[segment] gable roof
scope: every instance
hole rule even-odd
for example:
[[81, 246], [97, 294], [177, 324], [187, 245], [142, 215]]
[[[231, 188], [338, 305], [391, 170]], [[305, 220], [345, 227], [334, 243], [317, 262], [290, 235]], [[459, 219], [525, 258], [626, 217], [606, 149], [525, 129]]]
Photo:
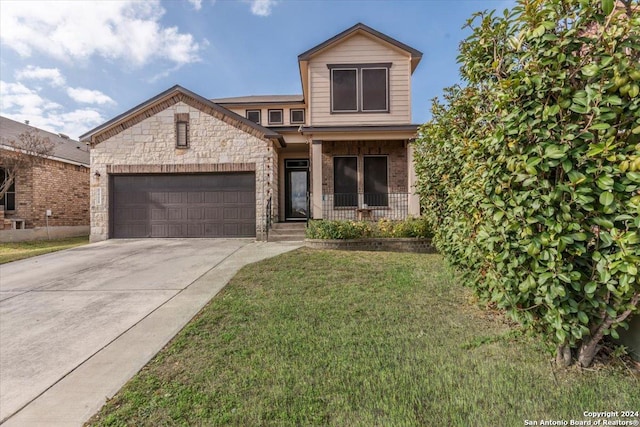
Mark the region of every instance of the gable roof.
[[411, 71], [414, 71], [422, 57], [422, 52], [384, 34], [362, 23], [358, 23], [353, 26], [329, 39], [304, 52], [298, 56], [298, 61], [307, 61], [316, 54], [345, 39], [358, 32], [362, 32], [382, 40], [410, 54], [412, 58], [412, 64]]
[[9, 141], [15, 141], [19, 143], [19, 135], [27, 131], [37, 131], [40, 136], [44, 138], [48, 138], [53, 144], [53, 149], [49, 158], [60, 161], [88, 166], [90, 163], [89, 147], [64, 135], [54, 133], [4, 117], [0, 116], [0, 147], [5, 147], [12, 150], [17, 148], [8, 144]]
[[94, 145], [117, 134], [168, 107], [182, 101], [231, 125], [260, 138], [266, 139], [277, 140], [284, 146], [284, 139], [279, 133], [259, 125], [205, 98], [178, 85], [176, 85], [159, 94], [86, 133], [80, 136], [80, 140]]

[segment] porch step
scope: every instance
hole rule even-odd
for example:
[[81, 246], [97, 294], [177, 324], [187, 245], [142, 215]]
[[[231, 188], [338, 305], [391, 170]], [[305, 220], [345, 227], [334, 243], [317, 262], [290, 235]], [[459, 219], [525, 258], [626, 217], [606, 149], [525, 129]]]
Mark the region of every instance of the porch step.
[[305, 237], [306, 222], [283, 222], [281, 223], [274, 223], [271, 230], [269, 231], [268, 240], [273, 242], [282, 241], [303, 241]]

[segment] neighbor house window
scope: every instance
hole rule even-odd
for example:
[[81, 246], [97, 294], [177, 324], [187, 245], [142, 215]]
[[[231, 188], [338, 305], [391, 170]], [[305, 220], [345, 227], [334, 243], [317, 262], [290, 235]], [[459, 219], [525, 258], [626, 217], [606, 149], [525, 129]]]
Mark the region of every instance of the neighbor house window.
[[[4, 208], [5, 211], [15, 211], [15, 194], [16, 196], [15, 187], [15, 179], [14, 179], [4, 196], [0, 198], [0, 208]], [[4, 184], [8, 178], [8, 172], [4, 169], [0, 168], [0, 187]]]
[[357, 157], [353, 156], [347, 157], [334, 157], [334, 207], [357, 207], [358, 203], [357, 184], [357, 178], [358, 174], [357, 167]]
[[290, 112], [290, 123], [293, 124], [303, 124], [305, 121], [305, 110], [303, 109], [291, 109]]
[[339, 65], [329, 65], [331, 82], [331, 112], [335, 113], [358, 112], [389, 112], [389, 73], [390, 63], [382, 64], [361, 64]]
[[246, 110], [246, 118], [251, 121], [255, 123], [260, 124], [261, 122], [261, 110]]
[[364, 199], [364, 203], [370, 206], [388, 206], [388, 167], [387, 169], [388, 160], [386, 156], [365, 156], [363, 160]]
[[283, 110], [281, 109], [271, 109], [269, 110], [268, 111], [268, 120], [269, 124], [283, 124]]
[[188, 148], [189, 144], [189, 113], [180, 113], [175, 115], [176, 129], [176, 147], [181, 148]]

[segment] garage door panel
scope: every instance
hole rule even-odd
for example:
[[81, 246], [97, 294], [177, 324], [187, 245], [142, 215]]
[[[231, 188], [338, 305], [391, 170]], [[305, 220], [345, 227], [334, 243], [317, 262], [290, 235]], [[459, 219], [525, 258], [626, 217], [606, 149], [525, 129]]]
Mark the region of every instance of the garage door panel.
[[222, 224], [218, 223], [206, 223], [204, 229], [204, 233], [205, 237], [223, 237], [223, 228]]
[[210, 192], [203, 192], [203, 196], [204, 198], [203, 203], [208, 204], [214, 204], [221, 203], [222, 199], [222, 192], [212, 192], [208, 191]]
[[193, 208], [187, 208], [187, 219], [190, 220], [200, 220], [204, 219], [204, 207], [195, 207]]
[[255, 223], [255, 209], [251, 207], [247, 208], [243, 208], [239, 209], [239, 217], [240, 219], [249, 220], [253, 223]]
[[239, 199], [237, 192], [234, 192], [228, 191], [224, 193], [223, 198], [223, 203], [228, 204], [234, 204], [238, 203], [238, 199]]
[[249, 204], [253, 205], [255, 202], [255, 194], [256, 193], [252, 192], [242, 191], [244, 192], [239, 192], [237, 193], [238, 199], [238, 203], [247, 204]]
[[255, 173], [220, 173], [218, 174], [182, 175], [178, 174], [113, 176], [112, 185], [112, 237], [129, 237], [255, 237]]

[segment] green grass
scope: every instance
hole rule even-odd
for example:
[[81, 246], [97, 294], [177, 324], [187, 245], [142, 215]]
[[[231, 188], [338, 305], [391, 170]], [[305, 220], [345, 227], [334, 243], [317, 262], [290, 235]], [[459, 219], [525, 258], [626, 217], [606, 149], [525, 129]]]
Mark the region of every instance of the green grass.
[[88, 236], [63, 239], [10, 243], [0, 243], [0, 264], [2, 264], [18, 260], [32, 257], [48, 253], [83, 245], [89, 243]]
[[555, 371], [550, 363], [552, 357], [539, 342], [505, 323], [499, 315], [476, 308], [467, 290], [459, 286], [439, 255], [321, 251], [304, 249], [245, 267], [215, 299], [90, 421], [93, 426], [154, 426], [169, 425], [198, 426], [520, 426], [527, 419], [581, 419], [586, 410], [637, 410], [640, 399], [640, 379], [620, 362], [588, 371]]

